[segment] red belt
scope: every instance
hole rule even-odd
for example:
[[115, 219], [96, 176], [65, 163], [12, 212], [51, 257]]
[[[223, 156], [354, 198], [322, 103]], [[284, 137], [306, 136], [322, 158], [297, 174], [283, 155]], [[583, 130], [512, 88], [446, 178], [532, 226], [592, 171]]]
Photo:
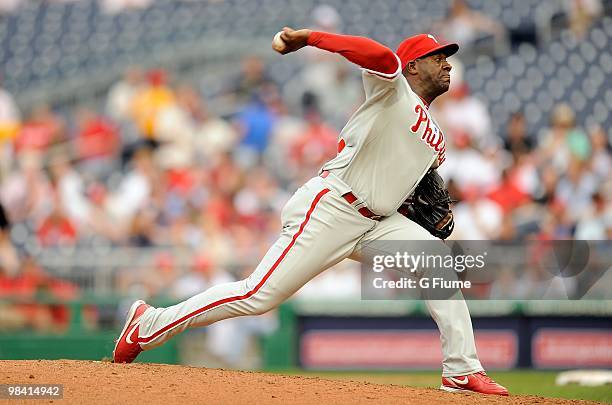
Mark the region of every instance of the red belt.
[[[367, 218], [379, 221], [383, 217], [375, 214], [366, 207], [365, 206], [358, 209], [358, 212], [363, 216]], [[359, 199], [351, 192], [347, 192], [341, 196], [351, 205]], [[325, 178], [329, 175], [329, 171], [325, 170], [320, 175], [320, 177]]]

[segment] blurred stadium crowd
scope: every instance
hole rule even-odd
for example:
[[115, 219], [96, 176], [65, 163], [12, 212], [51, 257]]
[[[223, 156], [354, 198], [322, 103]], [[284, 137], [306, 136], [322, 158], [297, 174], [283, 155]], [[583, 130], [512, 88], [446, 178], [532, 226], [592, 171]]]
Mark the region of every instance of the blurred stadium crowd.
[[[90, 258], [80, 267], [110, 272], [110, 286], [115, 292], [152, 297], [186, 298], [213, 284], [247, 275], [279, 233], [279, 212], [293, 191], [336, 153], [337, 134], [363, 98], [359, 70], [336, 56], [307, 49], [297, 55], [271, 59], [245, 54], [239, 70], [217, 78], [218, 91], [214, 96], [170, 70], [132, 66], [107, 91], [103, 104], [80, 104], [67, 110], [43, 104], [20, 110], [10, 90], [0, 89], [0, 198], [14, 227], [3, 231], [0, 252], [0, 296], [31, 295], [43, 289], [61, 297], [78, 295], [78, 289], [97, 289], [94, 280], [70, 270], [72, 257], [82, 251]], [[488, 9], [458, 0], [428, 29], [443, 39], [459, 41], [463, 50], [453, 61], [452, 90], [433, 105], [433, 113], [449, 140], [448, 160], [441, 170], [456, 201], [454, 239], [608, 239], [612, 236], [611, 117], [612, 89], [610, 85], [612, 22], [608, 16], [609, 1], [563, 1], [562, 28], [545, 36], [523, 24], [508, 22], [509, 13], [487, 14]], [[305, 288], [303, 295], [359, 295], [358, 275], [350, 265]], [[340, 31], [347, 6], [316, 6], [311, 14], [315, 28]], [[127, 265], [118, 258], [134, 247], [142, 250], [139, 265]], [[4, 13], [19, 13], [20, 0], [2, 3]], [[126, 7], [152, 7], [151, 1], [124, 1]], [[109, 2], [114, 13], [121, 13], [122, 2]]]

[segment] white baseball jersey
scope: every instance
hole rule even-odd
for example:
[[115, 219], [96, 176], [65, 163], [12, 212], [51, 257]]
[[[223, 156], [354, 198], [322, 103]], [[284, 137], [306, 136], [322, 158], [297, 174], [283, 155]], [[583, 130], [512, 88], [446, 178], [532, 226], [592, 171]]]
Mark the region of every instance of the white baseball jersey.
[[406, 79], [399, 71], [394, 76], [363, 70], [363, 78], [366, 100], [350, 119], [340, 134], [339, 152], [337, 156], [323, 166], [322, 170], [329, 170], [351, 187], [355, 195], [363, 199], [370, 210], [378, 215], [387, 216], [394, 212], [410, 194], [430, 167], [439, 165], [445, 158], [445, 140], [442, 132], [429, 115], [427, 107], [416, 93], [412, 91]]

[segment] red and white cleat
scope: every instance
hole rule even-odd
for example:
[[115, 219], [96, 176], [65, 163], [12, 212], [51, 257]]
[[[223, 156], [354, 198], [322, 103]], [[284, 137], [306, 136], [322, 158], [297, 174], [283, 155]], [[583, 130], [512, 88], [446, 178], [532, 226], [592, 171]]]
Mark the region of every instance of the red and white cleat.
[[141, 300], [138, 300], [132, 304], [128, 312], [126, 322], [113, 351], [113, 363], [132, 363], [141, 352], [143, 351], [139, 344], [138, 336], [139, 328], [139, 321], [144, 312], [152, 307]]
[[484, 371], [468, 375], [452, 377], [442, 377], [442, 384], [440, 389], [448, 392], [469, 391], [485, 394], [508, 396], [508, 390], [494, 381], [493, 381]]

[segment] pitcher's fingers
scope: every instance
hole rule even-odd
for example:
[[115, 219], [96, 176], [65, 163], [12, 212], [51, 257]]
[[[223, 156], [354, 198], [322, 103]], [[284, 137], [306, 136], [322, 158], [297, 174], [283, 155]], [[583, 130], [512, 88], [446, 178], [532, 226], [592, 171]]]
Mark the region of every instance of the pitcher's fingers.
[[291, 40], [291, 35], [295, 30], [289, 27], [283, 27], [282, 31], [281, 32], [281, 38], [283, 41], [287, 41]]

